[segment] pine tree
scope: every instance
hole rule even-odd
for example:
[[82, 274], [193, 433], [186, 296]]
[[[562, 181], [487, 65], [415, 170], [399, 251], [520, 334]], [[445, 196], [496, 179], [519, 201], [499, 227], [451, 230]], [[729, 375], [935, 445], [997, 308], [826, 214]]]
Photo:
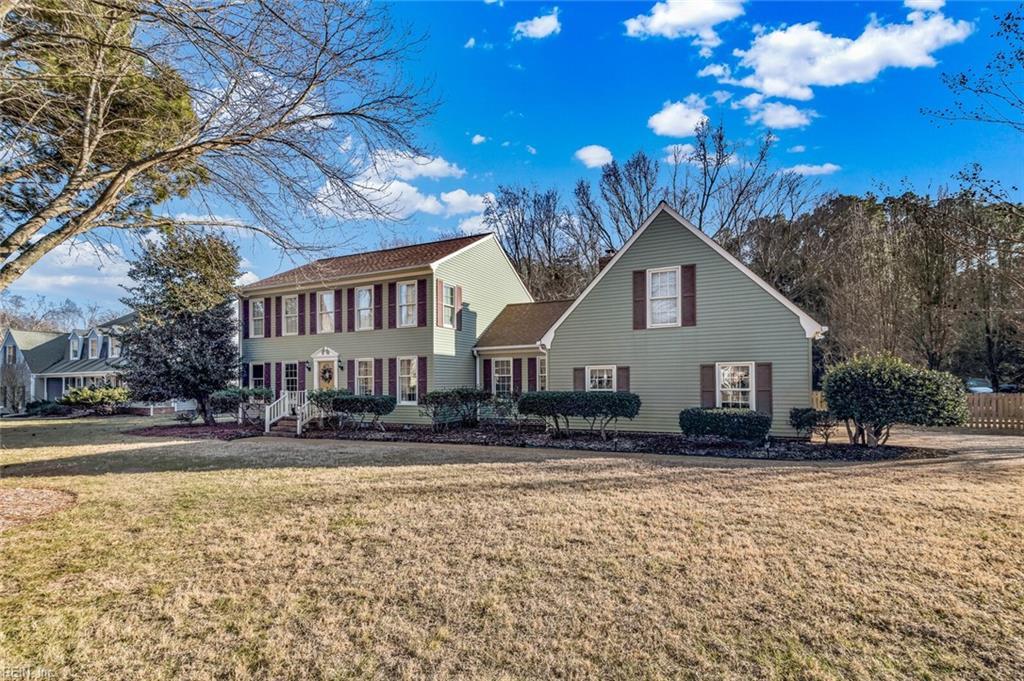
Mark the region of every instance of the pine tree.
[[237, 323], [233, 315], [234, 282], [238, 275], [239, 259], [235, 247], [219, 237], [171, 233], [160, 243], [146, 246], [138, 260], [132, 264], [129, 274], [135, 285], [125, 287], [128, 294], [121, 301], [135, 312], [135, 320], [122, 335], [125, 352], [124, 377], [136, 399], [147, 401], [162, 401], [174, 398], [194, 399], [205, 423], [215, 424], [209, 398], [211, 393], [224, 388], [237, 377], [239, 359], [236, 341]]

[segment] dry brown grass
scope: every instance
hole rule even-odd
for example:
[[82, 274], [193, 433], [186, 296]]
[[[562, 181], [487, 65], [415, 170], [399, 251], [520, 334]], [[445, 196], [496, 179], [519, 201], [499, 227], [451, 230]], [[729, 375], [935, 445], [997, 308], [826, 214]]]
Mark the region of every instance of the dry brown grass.
[[5, 471], [0, 487], [65, 488], [78, 495], [78, 505], [43, 520], [0, 533], [0, 667], [43, 667], [59, 677], [97, 679], [287, 679], [363, 677], [600, 678], [1020, 678], [1024, 671], [1024, 468], [1007, 459], [827, 466], [774, 465], [524, 450], [478, 450], [426, 445], [268, 440], [165, 441], [121, 435], [141, 419], [0, 423]]

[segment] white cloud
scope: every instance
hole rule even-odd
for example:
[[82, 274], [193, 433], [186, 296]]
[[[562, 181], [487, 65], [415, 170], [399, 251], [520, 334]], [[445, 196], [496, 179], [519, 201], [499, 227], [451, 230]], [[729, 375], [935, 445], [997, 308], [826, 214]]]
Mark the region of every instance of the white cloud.
[[236, 278], [235, 283], [236, 286], [243, 286], [254, 283], [261, 278], [252, 271], [247, 271], [242, 273]]
[[537, 149], [531, 145], [526, 145], [525, 147], [527, 152], [532, 155], [536, 155], [537, 153]]
[[480, 134], [474, 134], [471, 139], [471, 143], [474, 145], [478, 145], [483, 143], [487, 141], [487, 137]]
[[494, 198], [492, 194], [470, 194], [465, 190], [460, 188], [450, 192], [441, 192], [440, 197], [445, 205], [447, 215], [454, 215], [475, 212], [483, 212], [488, 197]]
[[556, 6], [550, 14], [542, 15], [516, 23], [513, 29], [515, 39], [529, 38], [534, 39], [540, 39], [545, 38], [551, 35], [560, 33], [561, 29], [561, 24], [558, 17], [559, 11]]
[[435, 179], [449, 177], [461, 178], [466, 172], [457, 165], [449, 162], [442, 157], [413, 156], [392, 150], [386, 150], [376, 154], [374, 158], [375, 173], [382, 178], [392, 176], [404, 180], [409, 180], [421, 177]]
[[691, 94], [682, 101], [672, 102], [665, 102], [661, 110], [648, 119], [648, 127], [659, 135], [675, 137], [685, 137], [693, 135], [695, 127], [707, 117], [703, 114], [708, 105], [703, 98], [695, 94]]
[[805, 176], [810, 176], [829, 175], [841, 170], [841, 166], [831, 163], [825, 163], [816, 165], [810, 164], [799, 164], [788, 168], [784, 168], [782, 172], [792, 173]]
[[731, 73], [730, 67], [728, 65], [719, 63], [710, 64], [701, 69], [697, 73], [697, 77], [703, 77], [728, 78]]
[[655, 4], [648, 13], [639, 15], [624, 22], [627, 36], [641, 38], [656, 36], [672, 39], [683, 38], [692, 38], [691, 44], [700, 48], [701, 57], [710, 57], [712, 49], [720, 45], [722, 41], [714, 29], [717, 24], [735, 19], [743, 14], [743, 0], [669, 0]]
[[694, 145], [688, 143], [684, 144], [675, 144], [664, 147], [665, 155], [663, 162], [671, 165], [675, 165], [681, 163], [686, 163], [690, 161], [695, 150]]
[[80, 302], [87, 296], [102, 303], [111, 303], [124, 293], [120, 287], [130, 282], [128, 275], [129, 265], [121, 248], [115, 244], [105, 244], [101, 249], [86, 242], [72, 243], [67, 241], [60, 244], [46, 254], [13, 283], [11, 292], [28, 296], [39, 294], [58, 299], [68, 297]]
[[787, 152], [792, 153], [802, 153], [806, 151], [806, 147], [803, 145], [795, 145], [787, 149]]
[[752, 93], [731, 104], [732, 109], [745, 108], [751, 112], [746, 120], [748, 124], [762, 123], [769, 128], [782, 129], [802, 128], [810, 124], [811, 120], [818, 115], [814, 110], [801, 110], [795, 106], [778, 102], [765, 102], [765, 96], [759, 93]]
[[593, 168], [600, 167], [612, 161], [613, 157], [609, 149], [600, 145], [588, 145], [578, 149], [573, 156], [589, 168]]
[[463, 47], [469, 49], [473, 48], [476, 46], [476, 42], [475, 37], [470, 37], [465, 43]]
[[733, 95], [732, 93], [724, 90], [717, 90], [712, 93], [712, 96], [717, 104], [722, 104], [730, 99]]
[[905, 0], [904, 5], [909, 9], [921, 11], [938, 11], [945, 5], [945, 0]]
[[510, 141], [506, 140], [507, 141], [503, 141], [500, 146], [504, 148], [506, 148], [510, 147], [511, 143]]
[[458, 225], [458, 230], [465, 234], [475, 234], [486, 231], [488, 229], [482, 214], [478, 214], [461, 220]]
[[944, 46], [964, 41], [974, 29], [968, 21], [955, 21], [935, 12], [911, 11], [907, 23], [881, 24], [874, 16], [859, 37], [853, 39], [831, 35], [820, 30], [818, 22], [795, 24], [757, 36], [748, 50], [737, 50], [733, 53], [740, 58], [740, 66], [750, 70], [750, 74], [740, 79], [724, 78], [719, 81], [753, 88], [766, 95], [806, 100], [813, 98], [813, 86], [835, 86], [873, 81], [883, 69], [895, 67], [913, 68], [934, 66], [937, 62], [931, 54]]

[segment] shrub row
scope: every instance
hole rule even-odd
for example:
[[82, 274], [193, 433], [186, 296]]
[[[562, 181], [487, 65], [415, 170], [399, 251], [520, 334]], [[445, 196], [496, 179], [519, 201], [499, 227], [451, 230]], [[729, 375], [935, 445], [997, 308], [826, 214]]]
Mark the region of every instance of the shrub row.
[[241, 405], [266, 404], [273, 401], [273, 392], [266, 388], [230, 388], [214, 392], [210, 396], [210, 404], [215, 413], [236, 413]]
[[117, 405], [127, 403], [131, 397], [128, 388], [103, 386], [84, 386], [70, 389], [61, 399], [61, 403], [68, 406], [82, 408], [104, 413], [111, 413]]
[[34, 416], [62, 416], [70, 414], [72, 410], [71, 407], [54, 401], [40, 400], [28, 402], [25, 407], [27, 415]]
[[697, 436], [716, 436], [731, 439], [761, 441], [766, 438], [771, 426], [771, 417], [767, 414], [745, 409], [699, 408], [689, 408], [680, 412], [679, 419], [680, 428], [684, 435]]
[[431, 391], [422, 396], [419, 401], [420, 413], [429, 418], [435, 430], [451, 424], [457, 424], [464, 427], [472, 427], [478, 424], [480, 408], [491, 403], [494, 399], [490, 392], [471, 387], [463, 387], [452, 389]]
[[332, 422], [338, 427], [361, 426], [369, 419], [372, 425], [384, 429], [379, 418], [392, 412], [396, 405], [396, 397], [388, 395], [353, 395], [347, 390], [340, 389], [336, 390], [312, 390], [307, 393], [307, 399], [315, 406], [325, 413], [328, 420]]
[[602, 438], [606, 438], [608, 426], [614, 423], [620, 418], [632, 419], [638, 414], [641, 404], [640, 396], [629, 392], [539, 391], [524, 394], [518, 401], [519, 414], [541, 418], [550, 426], [554, 428], [556, 435], [567, 434], [570, 428], [569, 419], [576, 418], [588, 421], [591, 433], [597, 428]]

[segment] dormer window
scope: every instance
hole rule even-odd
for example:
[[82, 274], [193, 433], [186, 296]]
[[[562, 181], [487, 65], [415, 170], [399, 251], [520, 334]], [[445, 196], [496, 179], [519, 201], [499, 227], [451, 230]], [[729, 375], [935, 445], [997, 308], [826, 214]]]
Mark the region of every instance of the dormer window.
[[72, 338], [70, 342], [70, 359], [75, 360], [79, 359], [80, 355], [80, 340], [77, 336]]
[[5, 347], [5, 363], [8, 365], [12, 365], [16, 364], [17, 360], [17, 347], [14, 345], [9, 345]]
[[99, 356], [99, 344], [100, 340], [98, 336], [93, 336], [89, 338], [88, 351], [88, 359], [97, 359]]
[[118, 358], [121, 353], [121, 344], [120, 340], [114, 337], [109, 337], [109, 347], [108, 352], [109, 358]]

